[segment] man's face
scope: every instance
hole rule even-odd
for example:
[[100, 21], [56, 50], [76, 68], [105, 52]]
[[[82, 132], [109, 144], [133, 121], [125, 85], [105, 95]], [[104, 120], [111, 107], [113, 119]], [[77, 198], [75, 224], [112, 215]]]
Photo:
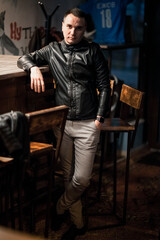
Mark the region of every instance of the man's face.
[[83, 37], [84, 33], [86, 29], [85, 19], [83, 18], [79, 18], [73, 15], [74, 14], [70, 14], [65, 17], [63, 22], [62, 23], [62, 30], [64, 37], [65, 42], [70, 45], [72, 44], [76, 44], [80, 42]]

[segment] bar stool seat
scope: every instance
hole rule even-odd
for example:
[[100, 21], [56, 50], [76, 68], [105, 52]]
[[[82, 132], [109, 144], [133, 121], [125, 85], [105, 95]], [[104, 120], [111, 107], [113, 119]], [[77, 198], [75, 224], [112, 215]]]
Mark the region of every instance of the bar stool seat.
[[51, 144], [36, 142], [31, 142], [30, 145], [30, 155], [33, 156], [37, 154], [37, 153], [40, 154], [41, 154], [47, 151], [51, 151], [52, 150], [53, 152], [53, 145]]

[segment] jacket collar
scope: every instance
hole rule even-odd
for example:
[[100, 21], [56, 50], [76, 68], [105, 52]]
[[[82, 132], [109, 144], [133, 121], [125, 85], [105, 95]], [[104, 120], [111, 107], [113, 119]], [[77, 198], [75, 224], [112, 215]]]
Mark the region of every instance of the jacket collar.
[[62, 40], [61, 43], [63, 49], [70, 51], [77, 51], [81, 49], [86, 48], [87, 45], [88, 47], [88, 43], [84, 38], [82, 41], [77, 44], [72, 45], [68, 45], [65, 41], [66, 40]]

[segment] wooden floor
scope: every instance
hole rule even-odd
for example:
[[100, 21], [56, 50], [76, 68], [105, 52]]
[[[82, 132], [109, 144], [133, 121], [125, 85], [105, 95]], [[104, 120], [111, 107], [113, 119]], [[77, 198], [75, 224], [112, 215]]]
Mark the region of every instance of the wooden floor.
[[[160, 230], [160, 152], [144, 149], [137, 154], [133, 152], [130, 167], [130, 171], [129, 192], [128, 201], [127, 222], [125, 226], [114, 226], [117, 220], [111, 213], [112, 207], [112, 164], [106, 164], [103, 176], [103, 181], [102, 192], [100, 201], [97, 201], [96, 197], [98, 180], [98, 169], [99, 165], [97, 160], [95, 163], [91, 185], [88, 192], [88, 207], [87, 211], [89, 216], [88, 228], [89, 228], [88, 232], [83, 236], [76, 237], [76, 240], [160, 240], [159, 232]], [[117, 201], [117, 213], [121, 216], [122, 207], [123, 191], [124, 169], [124, 159], [121, 160], [118, 165], [119, 171], [118, 178]], [[66, 231], [68, 227], [67, 223], [65, 223], [60, 231], [54, 232], [51, 231], [49, 235], [49, 239], [59, 240], [64, 231]], [[42, 229], [40, 223], [37, 227], [37, 233], [40, 234]], [[102, 227], [107, 224], [111, 225], [108, 227]]]
[[[160, 229], [160, 160], [160, 152], [154, 151], [149, 151], [147, 150], [138, 155], [133, 154], [131, 160], [130, 169], [130, 173], [129, 190], [128, 199], [127, 222], [125, 226], [114, 227], [115, 220], [109, 215], [103, 216], [97, 216], [99, 212], [103, 214], [111, 209], [112, 197], [111, 190], [112, 192], [111, 183], [112, 179], [111, 177], [112, 173], [111, 167], [104, 171], [102, 193], [101, 201], [96, 203], [89, 209], [89, 213], [93, 216], [90, 217], [89, 225], [91, 229], [97, 226], [97, 230], [92, 230], [87, 233], [85, 237], [77, 238], [80, 239], [94, 239], [106, 240], [105, 239], [113, 240], [117, 239], [118, 240], [149, 240], [160, 239], [159, 233]], [[123, 188], [124, 172], [124, 161], [119, 163], [119, 170], [117, 196], [118, 200], [117, 207], [117, 212], [120, 214], [122, 210]], [[106, 223], [112, 224], [113, 222], [113, 227], [103, 228]], [[93, 181], [95, 188], [96, 188], [96, 175]], [[96, 190], [91, 190], [92, 195]]]
[[[89, 216], [88, 221], [88, 232], [83, 236], [76, 237], [76, 240], [160, 240], [159, 232], [160, 230], [160, 151], [154, 151], [147, 148], [136, 153], [132, 153], [130, 164], [130, 171], [129, 192], [128, 199], [127, 222], [124, 226], [116, 226], [113, 224], [117, 223], [117, 219], [112, 213], [112, 163], [105, 163], [105, 168], [103, 176], [103, 182], [101, 196], [99, 202], [96, 197], [98, 180], [98, 171], [99, 165], [98, 158], [95, 162], [92, 180], [88, 191], [87, 212]], [[123, 193], [124, 167], [124, 160], [123, 158], [119, 161], [118, 168], [118, 178], [117, 201], [117, 215], [121, 217]], [[69, 219], [65, 222], [60, 230], [55, 232], [50, 230], [49, 239], [56, 240], [60, 240], [63, 233], [68, 229]], [[43, 215], [36, 225], [36, 235], [43, 237], [44, 225]], [[61, 179], [57, 179], [57, 184], [61, 185]], [[104, 227], [104, 226], [109, 224], [111, 226]]]

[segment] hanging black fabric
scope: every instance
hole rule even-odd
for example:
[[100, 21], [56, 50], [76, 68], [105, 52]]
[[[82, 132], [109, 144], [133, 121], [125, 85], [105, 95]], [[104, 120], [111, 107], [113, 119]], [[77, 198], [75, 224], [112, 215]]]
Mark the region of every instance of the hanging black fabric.
[[10, 156], [17, 160], [23, 161], [27, 162], [29, 159], [29, 154], [30, 150], [29, 143], [29, 135], [28, 122], [24, 114], [18, 111], [13, 111], [0, 115], [0, 155], [3, 156]]

